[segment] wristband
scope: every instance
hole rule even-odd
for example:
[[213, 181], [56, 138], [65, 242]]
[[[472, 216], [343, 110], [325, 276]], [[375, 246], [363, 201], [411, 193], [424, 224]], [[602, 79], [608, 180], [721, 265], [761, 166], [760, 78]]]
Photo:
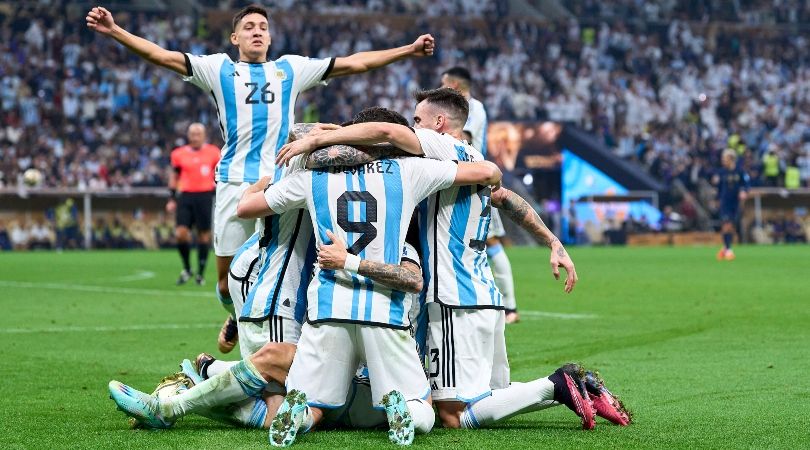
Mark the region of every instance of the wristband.
[[344, 263], [344, 269], [356, 273], [359, 269], [361, 259], [358, 255], [348, 254]]

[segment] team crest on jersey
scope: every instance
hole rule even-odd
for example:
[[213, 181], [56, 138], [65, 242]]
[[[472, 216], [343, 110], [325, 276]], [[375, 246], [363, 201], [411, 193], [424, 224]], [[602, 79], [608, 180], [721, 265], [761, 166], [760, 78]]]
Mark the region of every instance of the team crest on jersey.
[[283, 70], [276, 70], [275, 75], [279, 80], [285, 80], [287, 76], [285, 71]]

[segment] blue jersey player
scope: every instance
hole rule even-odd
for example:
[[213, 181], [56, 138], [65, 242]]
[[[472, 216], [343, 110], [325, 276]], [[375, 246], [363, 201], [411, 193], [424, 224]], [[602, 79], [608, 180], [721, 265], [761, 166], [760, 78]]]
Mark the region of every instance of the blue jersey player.
[[731, 247], [735, 230], [735, 225], [738, 219], [740, 202], [746, 199], [749, 186], [749, 176], [737, 166], [737, 157], [735, 151], [731, 149], [727, 149], [722, 153], [721, 160], [722, 167], [714, 176], [712, 182], [718, 187], [719, 214], [722, 223], [721, 230], [723, 241], [723, 246], [717, 254], [717, 260], [733, 260], [735, 256]]
[[[217, 186], [213, 228], [215, 253], [217, 257], [218, 287], [217, 292], [221, 302], [233, 313], [228, 284], [228, 269], [234, 255], [255, 230], [257, 221], [240, 219], [236, 215], [236, 205], [247, 187], [262, 177], [270, 175], [278, 179], [281, 175], [274, 165], [275, 152], [286, 142], [290, 126], [294, 121], [295, 101], [300, 93], [323, 83], [331, 78], [366, 72], [408, 57], [433, 55], [434, 39], [428, 34], [420, 36], [412, 44], [386, 50], [361, 52], [345, 57], [313, 59], [295, 55], [284, 55], [275, 60], [267, 59], [271, 40], [268, 12], [260, 6], [249, 5], [233, 16], [230, 43], [237, 47], [239, 58], [235, 62], [225, 53], [199, 56], [165, 49], [152, 42], [132, 34], [116, 24], [110, 11], [102, 7], [94, 7], [87, 13], [86, 21], [89, 28], [103, 35], [111, 37], [137, 55], [154, 64], [174, 71], [199, 88], [215, 102], [224, 143], [216, 175]], [[221, 352], [229, 352], [235, 345], [235, 324], [230, 318], [220, 335], [219, 343]]]

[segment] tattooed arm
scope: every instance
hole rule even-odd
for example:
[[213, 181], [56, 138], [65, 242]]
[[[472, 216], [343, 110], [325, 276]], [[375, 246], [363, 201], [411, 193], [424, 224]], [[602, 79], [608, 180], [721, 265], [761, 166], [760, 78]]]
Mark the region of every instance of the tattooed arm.
[[[423, 286], [422, 272], [418, 265], [405, 261], [399, 265], [376, 262], [362, 259], [357, 273], [394, 289], [406, 292], [417, 293], [421, 291]], [[331, 240], [331, 244], [321, 244], [318, 250], [318, 257], [317, 261], [322, 269], [343, 270], [348, 253], [345, 242], [327, 229], [327, 237]]]
[[397, 148], [389, 145], [362, 146], [356, 148], [352, 146], [342, 145], [335, 145], [318, 149], [310, 153], [305, 166], [310, 169], [321, 168], [335, 166], [352, 166], [369, 162], [379, 159], [389, 157], [412, 156], [412, 155]]
[[549, 230], [535, 210], [519, 195], [505, 188], [500, 188], [492, 193], [491, 200], [493, 206], [497, 207], [500, 212], [510, 217], [513, 221], [531, 234], [534, 238], [543, 243], [551, 249], [550, 262], [555, 279], [559, 279], [559, 267], [563, 267], [567, 273], [565, 288], [565, 292], [571, 292], [578, 279], [573, 262], [558, 238]]
[[[336, 145], [317, 149], [308, 154], [306, 165], [307, 169], [315, 169], [336, 166], [352, 166], [367, 163], [385, 157], [401, 157], [413, 155], [390, 145], [356, 146]], [[335, 125], [331, 125], [304, 123], [296, 123], [290, 132], [289, 142], [301, 139], [314, 129], [334, 129]]]
[[400, 265], [388, 264], [370, 261], [363, 259], [360, 263], [358, 274], [362, 275], [387, 286], [404, 292], [417, 293], [421, 292], [423, 285], [423, 278], [420, 268], [416, 265], [407, 261], [403, 261]]

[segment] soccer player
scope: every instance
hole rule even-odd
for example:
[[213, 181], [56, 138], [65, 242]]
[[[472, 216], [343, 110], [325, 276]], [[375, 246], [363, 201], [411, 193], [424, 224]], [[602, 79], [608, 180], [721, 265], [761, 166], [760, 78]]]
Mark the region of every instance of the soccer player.
[[[514, 283], [511, 264], [504, 250], [501, 240], [506, 234], [498, 209], [491, 211], [489, 230], [487, 238], [487, 253], [494, 278], [503, 298], [507, 324], [516, 323], [519, 319], [514, 291]], [[469, 112], [467, 120], [463, 128], [463, 137], [486, 158], [487, 152], [487, 115], [483, 104], [478, 100], [472, 97], [470, 91], [472, 80], [471, 73], [464, 67], [453, 67], [443, 73], [441, 79], [442, 87], [448, 87], [458, 91], [469, 101]]]
[[[309, 213], [301, 209], [263, 218], [263, 230], [247, 241], [238, 252], [231, 265], [229, 279], [232, 300], [239, 320], [237, 326], [242, 359], [246, 358], [268, 342], [278, 342], [297, 343], [306, 306], [306, 291], [315, 258], [314, 238]], [[357, 150], [338, 145], [315, 151], [305, 158], [300, 156], [293, 164], [281, 167], [285, 177], [305, 168], [323, 168], [341, 163], [340, 155]], [[373, 121], [398, 123], [407, 125], [407, 120], [399, 114], [385, 108], [373, 107], [362, 110], [352, 119], [353, 123]], [[298, 139], [314, 128], [314, 124], [295, 124], [290, 134], [290, 140]], [[228, 368], [231, 362], [215, 361], [209, 369], [212, 375]], [[198, 365], [204, 364], [198, 359]]]
[[429, 387], [417, 355], [415, 342], [409, 333], [409, 299], [400, 291], [356, 275], [362, 259], [390, 264], [399, 261], [411, 213], [418, 203], [432, 193], [454, 185], [497, 184], [500, 180], [500, 172], [494, 164], [425, 160], [417, 158], [381, 160], [359, 166], [301, 172], [283, 179], [266, 190], [245, 195], [236, 210], [241, 217], [257, 217], [305, 207], [311, 212], [317, 242], [321, 244], [332, 241], [327, 230], [350, 244], [343, 270], [324, 270], [317, 267], [308, 291], [307, 321], [304, 326], [287, 382], [288, 393], [271, 428], [271, 445], [290, 446], [300, 429], [306, 431], [321, 420], [324, 410], [341, 407], [359, 362], [365, 362], [369, 367], [373, 404], [385, 408], [390, 426], [389, 437], [394, 443], [408, 444], [412, 441], [414, 428], [429, 432], [433, 422], [433, 410], [424, 400], [429, 394]]
[[224, 53], [200, 56], [164, 49], [153, 43], [130, 33], [116, 24], [110, 11], [102, 7], [93, 7], [86, 16], [87, 27], [111, 37], [145, 60], [176, 72], [211, 96], [215, 103], [225, 144], [217, 173], [217, 187], [214, 223], [214, 249], [217, 257], [218, 297], [231, 315], [220, 334], [219, 345], [222, 352], [230, 351], [235, 345], [235, 320], [232, 303], [228, 296], [228, 268], [234, 254], [255, 230], [256, 221], [239, 219], [234, 212], [244, 189], [265, 175], [280, 175], [273, 163], [274, 154], [287, 140], [290, 125], [294, 122], [295, 101], [300, 93], [318, 85], [330, 78], [366, 72], [405, 58], [433, 55], [435, 41], [429, 34], [420, 36], [412, 44], [388, 50], [361, 52], [345, 57], [313, 59], [288, 54], [275, 60], [268, 60], [267, 55], [271, 41], [267, 11], [260, 6], [250, 5], [237, 12], [232, 21], [231, 44], [237, 47], [240, 58], [234, 62]]
[[[564, 403], [581, 417], [584, 429], [594, 427], [593, 406], [598, 405], [596, 413], [617, 422], [629, 423], [629, 416], [617, 403], [598, 396], [592, 402], [583, 386], [586, 375], [579, 367], [566, 365], [550, 376], [527, 383], [511, 383], [503, 333], [504, 316], [499, 295], [486, 262], [483, 240], [487, 232], [491, 194], [516, 221], [551, 248], [550, 261], [555, 278], [559, 276], [558, 267], [564, 267], [567, 273], [565, 291], [570, 293], [578, 279], [574, 265], [564, 248], [526, 202], [515, 194], [500, 188], [492, 195], [484, 185], [475, 189], [456, 187], [441, 191], [420, 205], [419, 212], [428, 324], [427, 343], [432, 394], [444, 426], [452, 428], [475, 428], [514, 415]], [[386, 141], [403, 150], [437, 159], [482, 160], [482, 154], [460, 140], [468, 109], [467, 99], [449, 87], [418, 93], [414, 119], [416, 132], [401, 125], [376, 123], [358, 124], [295, 141], [281, 149], [278, 163], [282, 163], [291, 155], [305, 153], [321, 146], [339, 143], [368, 145]]]
[[191, 227], [196, 225], [197, 233], [198, 269], [195, 280], [198, 285], [204, 284], [204, 274], [211, 238], [211, 222], [215, 188], [214, 173], [220, 158], [220, 149], [206, 141], [206, 129], [201, 123], [193, 123], [187, 128], [188, 144], [174, 149], [171, 153], [171, 163], [172, 169], [169, 180], [169, 187], [171, 194], [166, 206], [168, 212], [176, 212], [176, 224], [175, 233], [178, 251], [181, 257], [183, 268], [177, 281], [178, 286], [184, 284], [191, 278], [190, 258]]
[[750, 184], [748, 175], [737, 165], [737, 153], [732, 149], [726, 149], [722, 152], [721, 159], [722, 166], [713, 177], [712, 182], [718, 187], [719, 212], [722, 223], [721, 230], [723, 241], [723, 246], [717, 253], [717, 260], [734, 260], [735, 256], [732, 248], [732, 244], [737, 222], [739, 218], [739, 204], [746, 199]]
[[[269, 428], [282, 399], [267, 392], [274, 385], [284, 385], [296, 351], [296, 345], [291, 343], [269, 342], [253, 354], [231, 365], [225, 370], [209, 378], [204, 370], [200, 373], [184, 361], [182, 374], [167, 378], [170, 383], [179, 381], [193, 385], [173, 396], [151, 396], [114, 380], [109, 383], [110, 396], [126, 414], [135, 418], [139, 425], [148, 428], [169, 428], [181, 417], [194, 413], [219, 421], [251, 428]], [[342, 408], [328, 411], [321, 423], [322, 427], [373, 428], [386, 424], [387, 419], [384, 412], [373, 408], [367, 368], [361, 367], [352, 381], [353, 386]], [[415, 296], [422, 288], [421, 268], [417, 251], [407, 242], [403, 248], [400, 266], [363, 260], [358, 269], [358, 274]], [[322, 269], [342, 269], [348, 256], [346, 243], [332, 234], [333, 243], [320, 246], [318, 263]], [[238, 289], [232, 293], [234, 301], [245, 294]], [[238, 261], [247, 254], [243, 253], [234, 259]], [[409, 317], [418, 313], [412, 310]]]

